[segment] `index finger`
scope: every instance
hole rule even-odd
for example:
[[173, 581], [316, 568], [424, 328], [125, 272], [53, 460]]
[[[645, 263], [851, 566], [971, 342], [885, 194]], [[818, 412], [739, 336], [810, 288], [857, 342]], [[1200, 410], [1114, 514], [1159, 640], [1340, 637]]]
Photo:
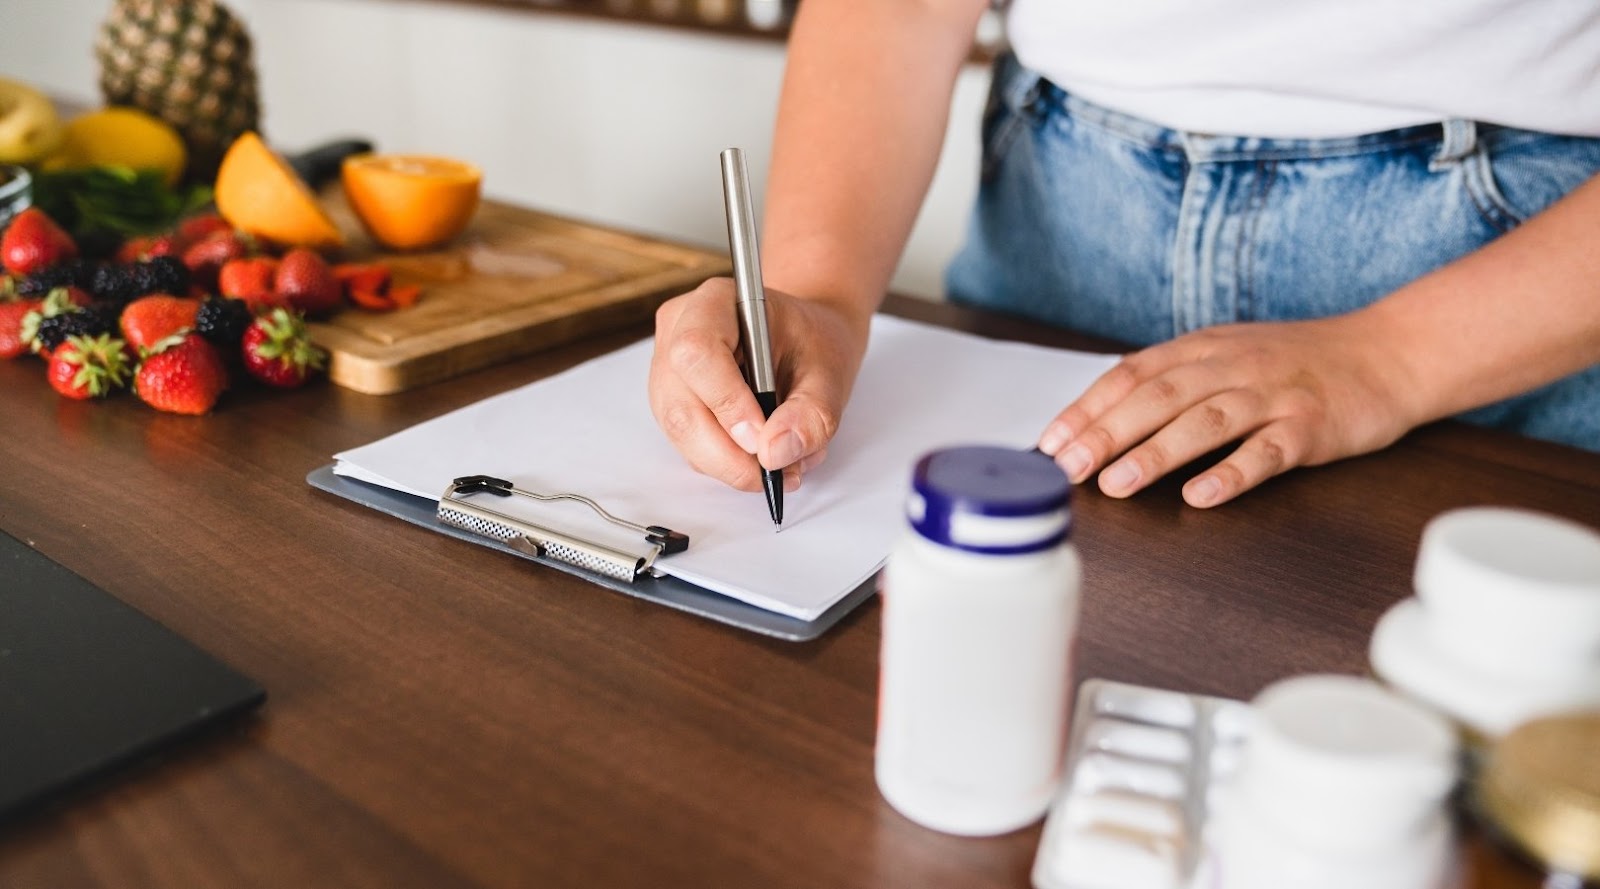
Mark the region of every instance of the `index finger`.
[[667, 312], [658, 313], [655, 360], [664, 363], [668, 371], [708, 410], [725, 432], [747, 453], [755, 453], [758, 434], [765, 421], [762, 411], [750, 389], [738, 364], [739, 329], [736, 318], [732, 282], [727, 279], [711, 279], [691, 294], [681, 298], [669, 317]]

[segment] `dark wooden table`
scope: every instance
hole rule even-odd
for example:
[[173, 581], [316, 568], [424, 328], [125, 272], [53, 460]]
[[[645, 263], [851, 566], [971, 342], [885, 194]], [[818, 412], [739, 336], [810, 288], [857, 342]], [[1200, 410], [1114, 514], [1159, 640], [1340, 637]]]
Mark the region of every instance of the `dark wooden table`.
[[[917, 887], [1028, 887], [1038, 827], [990, 840], [947, 838], [904, 821], [878, 797], [872, 772], [880, 609], [872, 601], [815, 643], [782, 643], [678, 613], [412, 527], [309, 488], [302, 478], [337, 452], [612, 349], [647, 332], [635, 329], [397, 396], [366, 396], [323, 385], [291, 393], [233, 392], [209, 418], [161, 415], [126, 397], [94, 405], [58, 399], [33, 360], [0, 363], [0, 526], [259, 680], [271, 694], [260, 715], [72, 802], [0, 831], [0, 887], [21, 887]], [[1077, 541], [1087, 568], [1080, 674], [1241, 698], [1290, 673], [1364, 670], [1367, 639], [1382, 610], [1406, 594], [1421, 526], [1441, 510], [1477, 503], [1535, 508], [1600, 526], [1600, 456], [1448, 424], [1418, 432], [1382, 454], [1291, 475], [1215, 512], [1183, 507], [1175, 480], [1121, 503], [1085, 490], [1077, 501]], [[1072, 337], [917, 301], [894, 301], [895, 311], [980, 332], [1071, 345]], [[1536, 879], [1473, 840], [1470, 886], [1533, 886]]]

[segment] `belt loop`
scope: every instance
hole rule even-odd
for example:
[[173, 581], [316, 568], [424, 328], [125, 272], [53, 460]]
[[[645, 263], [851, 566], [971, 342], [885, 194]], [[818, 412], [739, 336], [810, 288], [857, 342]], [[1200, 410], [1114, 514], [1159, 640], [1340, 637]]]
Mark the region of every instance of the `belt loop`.
[[1460, 161], [1475, 152], [1477, 145], [1477, 132], [1475, 122], [1471, 120], [1459, 119], [1450, 119], [1442, 123], [1442, 140], [1438, 151], [1430, 162], [1430, 171], [1436, 172], [1445, 167]]
[[1043, 76], [1021, 65], [1013, 53], [1008, 52], [1000, 59], [995, 75], [1004, 79], [1001, 93], [1010, 108], [1018, 112], [1028, 110], [1040, 99], [1043, 88]]

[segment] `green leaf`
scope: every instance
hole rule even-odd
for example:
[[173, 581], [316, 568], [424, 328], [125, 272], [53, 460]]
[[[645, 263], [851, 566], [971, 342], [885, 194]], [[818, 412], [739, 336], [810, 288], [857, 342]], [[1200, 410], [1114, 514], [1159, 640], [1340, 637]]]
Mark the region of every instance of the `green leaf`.
[[156, 170], [136, 170], [123, 166], [101, 166], [75, 170], [43, 172], [36, 175], [33, 191], [34, 202], [78, 240], [108, 241], [171, 230], [181, 218], [209, 204], [212, 190], [203, 184], [176, 188], [167, 185], [161, 172]]

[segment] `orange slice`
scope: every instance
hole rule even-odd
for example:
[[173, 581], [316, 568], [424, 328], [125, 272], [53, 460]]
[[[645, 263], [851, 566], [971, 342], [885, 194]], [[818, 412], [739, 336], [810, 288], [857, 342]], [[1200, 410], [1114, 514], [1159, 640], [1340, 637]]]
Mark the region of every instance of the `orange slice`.
[[343, 236], [298, 175], [253, 132], [246, 132], [236, 139], [223, 158], [214, 186], [214, 199], [220, 213], [236, 228], [285, 246], [303, 246], [315, 249], [335, 248], [343, 244]]
[[381, 244], [392, 249], [411, 250], [440, 245], [458, 236], [469, 223], [479, 203], [482, 174], [476, 166], [454, 159], [423, 155], [377, 154], [348, 158], [342, 165], [342, 181], [349, 204], [370, 235]]

